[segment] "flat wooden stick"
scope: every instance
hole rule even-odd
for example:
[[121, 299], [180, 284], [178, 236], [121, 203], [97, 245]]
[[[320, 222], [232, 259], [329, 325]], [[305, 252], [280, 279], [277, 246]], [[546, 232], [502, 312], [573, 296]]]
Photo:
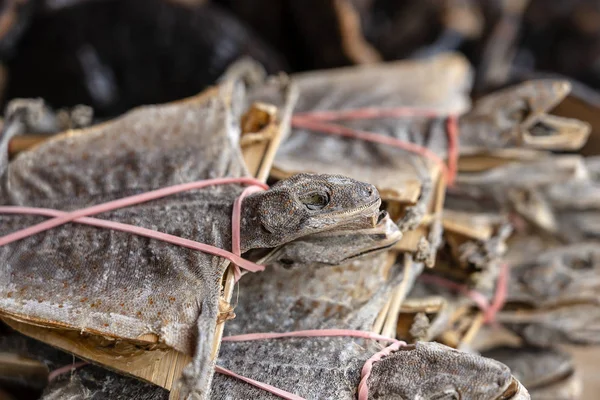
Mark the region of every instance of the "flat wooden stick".
[[[140, 343], [143, 347], [135, 346], [129, 343], [112, 340], [108, 346], [98, 346], [99, 337], [90, 335], [81, 335], [76, 331], [38, 326], [13, 319], [7, 316], [1, 316], [2, 320], [14, 329], [26, 335], [49, 344], [73, 354], [85, 360], [99, 364], [109, 369], [153, 383], [171, 391], [170, 399], [179, 399], [179, 389], [174, 386], [186, 365], [191, 361], [191, 357], [175, 350], [158, 346], [156, 337], [141, 338]], [[241, 149], [247, 168], [251, 175], [264, 182], [266, 181], [282, 136], [282, 130], [276, 116], [272, 115], [271, 121], [262, 129], [258, 138], [247, 143]], [[11, 143], [10, 150], [12, 155], [41, 143], [52, 136], [32, 136], [15, 137]], [[223, 295], [221, 300], [227, 304], [230, 302], [235, 287], [232, 268], [230, 266], [222, 278]], [[212, 352], [214, 359], [218, 354], [225, 320], [218, 322]], [[199, 96], [181, 101], [197, 101], [206, 96], [207, 91]], [[251, 108], [249, 112], [253, 112], [255, 108]]]

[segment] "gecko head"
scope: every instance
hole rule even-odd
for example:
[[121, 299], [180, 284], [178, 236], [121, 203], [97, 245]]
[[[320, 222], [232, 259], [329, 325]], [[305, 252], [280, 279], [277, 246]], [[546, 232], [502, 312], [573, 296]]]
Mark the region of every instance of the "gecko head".
[[577, 150], [584, 145], [591, 131], [591, 127], [588, 123], [574, 119], [561, 117], [549, 113], [564, 100], [571, 91], [571, 85], [568, 81], [552, 79], [538, 79], [528, 81], [496, 91], [477, 100], [470, 111], [465, 116], [471, 123], [476, 125], [481, 121], [492, 122], [491, 126], [498, 131], [493, 135], [486, 135], [486, 139], [490, 145], [504, 145], [509, 144], [523, 147], [550, 150]]
[[403, 398], [451, 400], [483, 398], [498, 400], [525, 400], [530, 398], [527, 391], [518, 380], [513, 377], [509, 368], [498, 361], [470, 353], [462, 352], [434, 342], [417, 342], [416, 344], [403, 347], [374, 364], [371, 375], [367, 383], [369, 388], [369, 398]]
[[250, 206], [247, 212], [255, 214], [250, 219], [261, 228], [259, 232], [254, 226], [255, 243], [248, 244], [248, 248], [257, 247], [274, 247], [303, 236], [339, 228], [354, 229], [373, 228], [377, 225], [381, 200], [377, 189], [372, 185], [339, 175], [317, 174], [308, 174], [304, 173], [292, 176], [279, 182], [266, 191], [249, 196], [246, 200]]
[[311, 266], [317, 266], [324, 267], [341, 265], [360, 258], [390, 249], [402, 238], [402, 234], [397, 226], [391, 219], [385, 210], [379, 213], [379, 220], [375, 228], [357, 229], [345, 229], [323, 232], [299, 238], [291, 242], [279, 246], [267, 255], [260, 263], [266, 265], [276, 265], [286, 268], [303, 268]]

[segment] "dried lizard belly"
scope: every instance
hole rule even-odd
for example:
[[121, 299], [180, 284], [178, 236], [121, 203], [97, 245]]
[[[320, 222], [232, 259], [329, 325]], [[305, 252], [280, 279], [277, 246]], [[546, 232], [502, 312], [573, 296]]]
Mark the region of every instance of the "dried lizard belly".
[[386, 301], [392, 287], [401, 277], [401, 269], [396, 266], [390, 267], [386, 260], [387, 254], [377, 254], [339, 266], [330, 267], [308, 266], [302, 268], [286, 269], [279, 266], [270, 266], [267, 273], [246, 275], [240, 282], [240, 292], [239, 301], [236, 307], [236, 318], [226, 323], [226, 335], [256, 332], [328, 328], [370, 329], [375, 317]]
[[53, 139], [22, 155], [8, 165], [8, 193], [0, 193], [0, 204], [14, 204], [34, 206], [54, 205], [66, 210], [73, 203], [79, 206], [98, 202], [97, 195], [118, 198], [136, 191], [149, 190], [180, 183], [226, 176], [248, 176], [236, 139], [229, 106], [215, 88], [199, 97], [177, 103], [136, 109], [113, 121], [81, 131], [75, 131]]
[[[383, 108], [410, 106], [445, 109], [451, 111], [464, 111], [469, 104], [465, 91], [469, 81], [468, 65], [459, 57], [445, 56], [424, 64], [423, 69], [430, 71], [429, 79], [436, 79], [436, 91], [424, 91], [423, 95], [410, 84], [424, 77], [416, 68], [408, 68], [399, 62], [376, 67], [350, 68], [295, 75], [294, 80], [301, 91], [294, 113], [329, 110], [344, 110], [368, 107]], [[313, 172], [334, 171], [374, 184], [380, 191], [383, 198], [413, 202], [417, 199], [404, 198], [427, 177], [436, 175], [440, 166], [402, 150], [383, 145], [295, 128], [279, 148], [275, 162], [275, 172], [283, 176], [309, 169]], [[418, 144], [431, 149], [443, 158], [447, 151], [445, 120], [441, 119], [412, 117], [402, 118], [382, 118], [339, 122], [349, 128], [371, 132]]]
[[[123, 233], [69, 224], [0, 248], [2, 311], [27, 320], [37, 320], [113, 336], [134, 339], [145, 333], [153, 333], [166, 343], [186, 352], [191, 352], [191, 333], [201, 308], [205, 305], [207, 313], [215, 313], [219, 293], [218, 280], [222, 271], [222, 259], [197, 252]], [[71, 210], [170, 185], [223, 176], [239, 177], [248, 175], [237, 144], [230, 99], [235, 86], [231, 83], [177, 103], [136, 109], [113, 121], [57, 137], [20, 156], [9, 164], [7, 174], [8, 192], [0, 193], [1, 203]], [[190, 192], [104, 214], [99, 217], [142, 226], [226, 248], [230, 247], [231, 205], [242, 189], [238, 185]], [[0, 234], [6, 234], [41, 220], [33, 217], [1, 216]]]
[[[226, 324], [226, 335], [257, 332], [329, 328], [369, 329], [378, 313], [385, 303], [394, 285], [400, 278], [400, 268], [390, 268], [384, 253], [340, 266], [324, 268], [314, 267], [291, 269], [272, 267], [267, 274], [257, 274], [244, 277], [240, 285], [240, 299], [236, 311], [237, 317]], [[360, 379], [360, 371], [365, 361], [382, 348], [375, 342], [342, 337], [338, 338], [308, 338], [276, 339], [253, 342], [231, 343], [223, 342], [218, 364], [229, 369], [307, 398], [354, 399]], [[266, 399], [277, 398], [268, 393], [231, 378], [218, 374], [214, 376], [211, 399]]]
[[576, 370], [570, 355], [555, 348], [540, 348], [528, 346], [519, 348], [502, 346], [487, 351], [482, 354], [499, 361], [510, 367], [513, 373], [528, 389], [534, 399], [570, 400], [579, 398], [582, 388], [582, 383], [579, 375]]
[[[68, 224], [0, 248], [0, 306], [2, 312], [25, 320], [47, 323], [119, 338], [136, 339], [152, 333], [162, 342], [182, 352], [191, 353], [199, 312], [210, 312], [210, 304], [216, 304], [219, 293], [219, 279], [226, 265], [222, 258], [135, 235], [76, 224]], [[233, 201], [240, 188], [232, 187], [186, 194], [130, 208], [103, 214], [98, 217], [143, 227], [228, 249], [231, 245], [230, 214]], [[30, 217], [0, 216], [0, 235], [31, 225], [35, 221]]]
[[[370, 341], [342, 337], [338, 338], [292, 338], [255, 342], [223, 343], [218, 365], [257, 380], [291, 392], [307, 399], [355, 399], [360, 378], [360, 371], [365, 361], [381, 348]], [[224, 400], [245, 399], [280, 399], [278, 397], [240, 381], [217, 373], [213, 379], [211, 398]]]

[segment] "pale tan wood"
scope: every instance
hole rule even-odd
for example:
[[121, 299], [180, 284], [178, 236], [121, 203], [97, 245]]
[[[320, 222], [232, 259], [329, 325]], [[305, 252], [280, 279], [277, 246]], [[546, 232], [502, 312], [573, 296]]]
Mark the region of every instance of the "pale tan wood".
[[471, 325], [467, 331], [463, 336], [460, 342], [459, 349], [464, 347], [469, 346], [480, 330], [483, 325], [484, 319], [484, 314], [480, 311], [473, 319]]
[[28, 149], [45, 140], [50, 137], [47, 135], [27, 135], [23, 136], [18, 136], [14, 138], [10, 141], [8, 149], [9, 157], [13, 157], [17, 154]]
[[[191, 360], [190, 356], [169, 348], [156, 346], [157, 337], [141, 337], [137, 346], [114, 339], [103, 338], [111, 344], [102, 348], [98, 347], [99, 336], [86, 334], [85, 336], [76, 331], [50, 327], [42, 322], [38, 324], [26, 323], [10, 316], [2, 315], [1, 319], [17, 331], [66, 351], [88, 361], [102, 365], [107, 368], [153, 383], [171, 391], [170, 399], [179, 399], [179, 390], [175, 385], [181, 375], [184, 368]], [[269, 123], [252, 140], [242, 146], [242, 153], [249, 173], [265, 183], [274, 160], [274, 156], [281, 141], [282, 131], [289, 123], [289, 115], [282, 116], [285, 121], [278, 121], [276, 114], [271, 114]], [[223, 292], [221, 301], [229, 305], [235, 284], [231, 266], [222, 277]], [[225, 319], [218, 321], [212, 352], [214, 359], [218, 355]], [[18, 151], [23, 151], [39, 144], [48, 137], [37, 137], [17, 143], [23, 144]], [[197, 96], [179, 101], [181, 102], [203, 102], [217, 89], [211, 88]], [[56, 136], [80, 134], [85, 131], [70, 131]]]
[[413, 268], [411, 257], [405, 256], [403, 262], [403, 268], [404, 278], [403, 280], [394, 291], [392, 295], [390, 305], [383, 328], [381, 334], [388, 337], [396, 337], [398, 318], [401, 306], [408, 293], [412, 287], [412, 285], [414, 278], [411, 273], [410, 269]]
[[[277, 125], [280, 121], [275, 120], [275, 115], [271, 115], [272, 119], [270, 124], [263, 129], [262, 141], [253, 141], [246, 145], [242, 145], [242, 151], [248, 171], [260, 181], [266, 182], [282, 137], [289, 124], [286, 120], [290, 117], [283, 114], [281, 125]], [[224, 286], [222, 297], [226, 303], [230, 303], [235, 287], [235, 282], [233, 269], [230, 265], [222, 279], [223, 288]], [[221, 340], [226, 320], [221, 320], [216, 327], [216, 336], [212, 351], [213, 358], [217, 358], [220, 348]], [[176, 394], [172, 392], [169, 399], [175, 399]]]
[[489, 240], [492, 236], [498, 224], [498, 219], [494, 220], [493, 216], [463, 212], [452, 210], [444, 210], [443, 221], [444, 231], [462, 235], [474, 239], [485, 241]]
[[420, 226], [413, 230], [404, 233], [402, 239], [394, 245], [393, 250], [398, 253], [413, 253], [417, 251], [419, 242], [422, 237], [427, 237], [431, 223], [435, 218], [439, 218], [442, 214], [445, 196], [446, 186], [446, 180], [440, 172], [435, 180], [436, 184], [435, 192], [431, 200], [429, 207], [429, 211], [427, 216], [425, 216]]
[[548, 155], [547, 152], [531, 149], [526, 149], [522, 148], [512, 149], [498, 149], [488, 154], [475, 154], [471, 155], [467, 154], [461, 155], [458, 161], [458, 168], [460, 172], [482, 172], [508, 163], [517, 161], [521, 162], [532, 161], [539, 159]]
[[[13, 157], [20, 152], [34, 148], [47, 140], [55, 140], [65, 137], [86, 134], [105, 127], [107, 125], [113, 122], [111, 119], [102, 123], [94, 125], [88, 128], [69, 130], [53, 135], [27, 135], [17, 136], [12, 139], [9, 144], [9, 157]], [[170, 104], [174, 104], [195, 103], [200, 104], [207, 101], [218, 93], [218, 87], [210, 87], [197, 95], [169, 103]], [[141, 106], [131, 110], [133, 111], [148, 106]]]
[[392, 298], [390, 297], [383, 308], [381, 310], [377, 316], [377, 317], [373, 325], [372, 331], [377, 334], [381, 334], [387, 314], [388, 314], [391, 304]]

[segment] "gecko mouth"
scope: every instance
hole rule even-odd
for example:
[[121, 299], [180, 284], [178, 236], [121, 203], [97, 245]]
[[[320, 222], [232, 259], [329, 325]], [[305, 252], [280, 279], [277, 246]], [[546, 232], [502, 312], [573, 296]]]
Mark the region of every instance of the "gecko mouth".
[[505, 391], [496, 398], [496, 400], [524, 400], [529, 398], [526, 391], [520, 382], [516, 378], [512, 377], [511, 381]]
[[377, 198], [371, 202], [362, 206], [357, 207], [350, 210], [336, 211], [328, 213], [329, 215], [334, 216], [339, 215], [350, 216], [364, 212], [365, 210], [374, 209], [379, 209], [381, 203], [381, 199]]
[[392, 242], [394, 243], [385, 244], [378, 247], [375, 247], [371, 249], [349, 256], [342, 260], [342, 264], [343, 263], [371, 254], [390, 249], [396, 244], [396, 241]]

